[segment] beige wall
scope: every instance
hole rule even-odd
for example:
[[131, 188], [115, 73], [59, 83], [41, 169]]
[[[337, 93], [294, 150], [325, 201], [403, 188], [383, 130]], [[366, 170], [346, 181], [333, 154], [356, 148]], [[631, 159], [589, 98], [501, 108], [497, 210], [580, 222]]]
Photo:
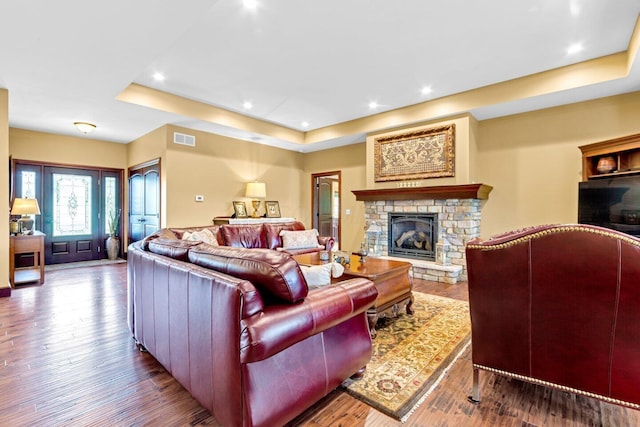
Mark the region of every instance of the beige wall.
[[10, 143], [9, 147], [10, 153], [14, 159], [27, 160], [74, 165], [78, 165], [110, 168], [125, 169], [127, 164], [127, 145], [97, 140], [81, 137], [73, 137], [27, 130], [12, 128], [8, 131]]
[[578, 183], [581, 179], [581, 153], [578, 146], [640, 132], [640, 92], [616, 96], [479, 122], [479, 135], [477, 168], [478, 180], [494, 187], [483, 209], [482, 236], [486, 237], [504, 231], [537, 224], [577, 222]]
[[[366, 151], [366, 144], [364, 143], [309, 153], [304, 156], [304, 183], [302, 187], [301, 200], [306, 209], [305, 223], [309, 227], [311, 223], [311, 174], [335, 171], [341, 171], [341, 233], [342, 243], [340, 247], [346, 250], [357, 250], [364, 238], [364, 203], [356, 201], [352, 190], [360, 190], [366, 188], [366, 169], [365, 165]], [[346, 210], [350, 210], [350, 215], [346, 215]]]
[[[8, 108], [8, 100], [9, 94], [6, 89], [0, 89], [0, 151], [1, 155], [5, 160], [0, 165], [0, 199], [5, 200], [8, 204], [6, 209], [5, 219], [0, 221], [0, 235], [9, 236], [9, 212], [10, 208], [9, 181], [9, 124], [8, 119], [9, 115]], [[0, 248], [0, 277], [5, 277], [7, 281], [0, 283], [0, 287], [8, 286], [9, 278], [9, 238], [1, 239]]]
[[[186, 226], [200, 224], [211, 224], [214, 216], [230, 216], [233, 212], [232, 201], [245, 201], [248, 212], [253, 212], [249, 198], [244, 197], [246, 183], [257, 180], [266, 183], [267, 196], [266, 200], [278, 201], [282, 216], [296, 218], [307, 224], [309, 208], [300, 201], [303, 188], [303, 154], [198, 131], [168, 125], [166, 144], [166, 162], [164, 166], [167, 174], [166, 184], [167, 200], [166, 220], [168, 226]], [[191, 147], [173, 144], [173, 131], [181, 132], [196, 136], [196, 147]], [[204, 202], [195, 202], [195, 195], [204, 195]], [[264, 214], [264, 203], [258, 214]]]

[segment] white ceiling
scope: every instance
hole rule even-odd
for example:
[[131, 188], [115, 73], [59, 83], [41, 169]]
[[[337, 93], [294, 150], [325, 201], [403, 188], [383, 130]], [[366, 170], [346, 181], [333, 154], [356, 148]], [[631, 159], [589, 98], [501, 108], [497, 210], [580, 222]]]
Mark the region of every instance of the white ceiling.
[[[9, 89], [9, 126], [81, 137], [71, 123], [86, 120], [99, 126], [89, 137], [125, 144], [167, 123], [297, 150], [296, 144], [222, 125], [116, 100], [116, 96], [133, 82], [302, 131], [311, 130], [627, 50], [640, 10], [639, 0], [489, 0], [485, 1], [385, 0], [259, 0], [255, 11], [244, 10], [241, 0], [113, 0], [102, 2], [79, 0], [25, 0], [0, 2], [0, 86]], [[470, 112], [481, 119], [616, 94], [640, 90], [640, 66], [635, 65], [627, 78], [498, 105], [487, 105]], [[361, 135], [346, 135], [338, 140], [319, 142], [306, 151], [362, 141]], [[583, 43], [584, 49], [573, 56], [566, 53], [572, 43]], [[161, 71], [167, 79], [156, 83], [151, 75]], [[432, 94], [424, 96], [419, 90], [430, 85]], [[251, 100], [253, 108], [246, 112], [241, 104]], [[374, 111], [367, 106], [372, 100], [381, 105]]]

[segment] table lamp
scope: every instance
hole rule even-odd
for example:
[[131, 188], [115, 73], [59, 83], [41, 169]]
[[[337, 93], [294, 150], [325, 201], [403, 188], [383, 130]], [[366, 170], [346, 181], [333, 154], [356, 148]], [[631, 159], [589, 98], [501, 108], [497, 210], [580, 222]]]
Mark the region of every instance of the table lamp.
[[11, 215], [23, 215], [18, 221], [20, 225], [20, 230], [22, 234], [32, 234], [33, 230], [34, 220], [29, 215], [37, 215], [41, 214], [37, 199], [21, 198], [15, 198], [11, 210]]
[[252, 198], [252, 204], [254, 211], [252, 217], [257, 218], [259, 217], [258, 212], [261, 203], [258, 199], [266, 197], [266, 187], [265, 183], [259, 182], [253, 182], [247, 183], [245, 197]]

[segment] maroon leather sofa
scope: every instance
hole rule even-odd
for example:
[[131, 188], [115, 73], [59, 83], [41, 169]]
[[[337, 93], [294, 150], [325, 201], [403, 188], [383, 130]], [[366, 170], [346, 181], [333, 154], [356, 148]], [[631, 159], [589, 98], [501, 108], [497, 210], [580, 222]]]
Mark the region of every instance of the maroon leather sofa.
[[289, 254], [269, 249], [251, 249], [216, 246], [166, 237], [167, 232], [159, 232], [142, 241], [131, 244], [128, 249], [128, 320], [134, 339], [155, 358], [224, 426], [279, 426], [288, 422], [363, 368], [371, 357], [371, 340], [365, 311], [376, 301], [377, 293], [374, 284], [368, 280], [356, 279], [309, 291], [299, 266]]
[[478, 371], [482, 370], [601, 399], [605, 401], [640, 409], [640, 239], [608, 229], [585, 225], [546, 225], [502, 234], [485, 241], [471, 240], [466, 247], [470, 308], [472, 328], [473, 394], [470, 398], [479, 402]]
[[170, 228], [162, 230], [165, 235], [171, 231], [176, 238], [181, 239], [184, 233], [188, 231], [191, 232], [206, 229], [210, 230], [216, 238], [219, 246], [229, 246], [243, 248], [265, 248], [287, 252], [293, 255], [324, 250], [330, 251], [335, 243], [333, 237], [327, 236], [317, 236], [317, 243], [314, 247], [310, 247], [297, 249], [283, 249], [283, 243], [280, 233], [282, 230], [291, 231], [301, 231], [305, 230], [305, 225], [298, 221], [290, 222], [267, 223], [257, 224], [231, 224], [217, 225], [183, 228]]

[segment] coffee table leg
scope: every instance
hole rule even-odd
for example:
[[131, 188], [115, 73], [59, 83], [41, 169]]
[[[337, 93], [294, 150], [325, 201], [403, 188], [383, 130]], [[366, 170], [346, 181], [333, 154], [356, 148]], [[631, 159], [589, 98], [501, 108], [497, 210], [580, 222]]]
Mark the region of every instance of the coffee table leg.
[[377, 333], [375, 329], [375, 324], [376, 326], [379, 317], [377, 312], [375, 310], [371, 310], [367, 312], [368, 326], [369, 324], [369, 326], [371, 338], [373, 339], [376, 337]]
[[406, 313], [409, 315], [413, 315], [414, 313], [413, 307], [412, 306], [414, 301], [414, 297], [413, 294], [411, 294], [409, 300], [407, 301], [406, 308]]

